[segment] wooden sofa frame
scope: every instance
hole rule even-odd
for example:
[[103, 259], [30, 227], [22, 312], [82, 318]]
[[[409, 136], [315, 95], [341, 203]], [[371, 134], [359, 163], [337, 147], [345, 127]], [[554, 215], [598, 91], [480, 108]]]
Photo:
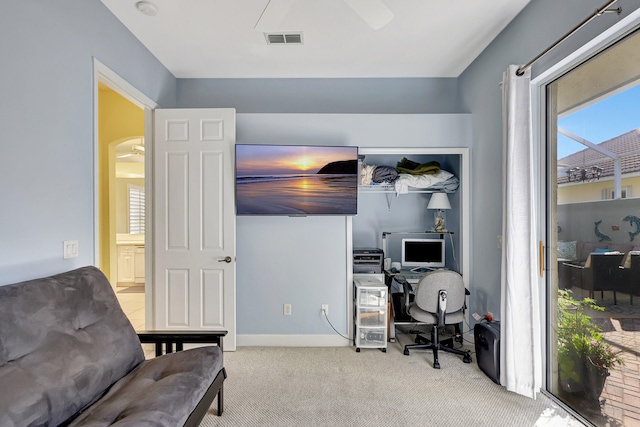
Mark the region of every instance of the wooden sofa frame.
[[[165, 331], [139, 331], [137, 334], [142, 344], [155, 344], [155, 356], [157, 357], [167, 353], [172, 353], [175, 346], [175, 351], [182, 351], [185, 343], [192, 344], [216, 344], [223, 351], [223, 342], [222, 338], [227, 334], [227, 331], [214, 332], [196, 331], [183, 331], [179, 332]], [[225, 368], [222, 368], [196, 407], [185, 422], [184, 427], [197, 427], [206, 414], [214, 399], [218, 396], [217, 405], [217, 415], [221, 416], [224, 410], [223, 393], [223, 383], [227, 376]]]

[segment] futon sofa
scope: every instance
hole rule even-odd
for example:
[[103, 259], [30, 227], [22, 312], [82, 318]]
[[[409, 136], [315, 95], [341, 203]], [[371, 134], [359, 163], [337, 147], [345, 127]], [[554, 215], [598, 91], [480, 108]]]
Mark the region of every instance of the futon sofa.
[[[225, 331], [206, 333], [144, 332], [138, 336], [120, 306], [110, 284], [104, 275], [95, 267], [85, 267], [53, 276], [0, 287], [0, 427], [17, 426], [108, 426], [197, 426], [217, 395], [218, 399], [217, 415], [221, 415], [223, 410], [222, 393], [226, 372], [223, 365], [222, 341]], [[146, 360], [140, 341], [156, 343], [156, 355], [165, 347], [167, 354]], [[171, 353], [174, 346], [180, 351], [186, 342], [210, 343], [214, 345]]]

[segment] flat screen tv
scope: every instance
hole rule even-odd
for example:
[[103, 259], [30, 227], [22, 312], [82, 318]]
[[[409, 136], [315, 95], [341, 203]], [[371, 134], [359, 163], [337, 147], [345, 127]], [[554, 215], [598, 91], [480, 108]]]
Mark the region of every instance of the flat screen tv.
[[402, 267], [413, 267], [413, 270], [423, 269], [441, 268], [445, 267], [445, 239], [413, 238], [402, 239]]
[[236, 144], [235, 151], [236, 173], [236, 215], [276, 215], [297, 216], [320, 215], [355, 215], [357, 211], [358, 177], [358, 148], [354, 146], [269, 145]]

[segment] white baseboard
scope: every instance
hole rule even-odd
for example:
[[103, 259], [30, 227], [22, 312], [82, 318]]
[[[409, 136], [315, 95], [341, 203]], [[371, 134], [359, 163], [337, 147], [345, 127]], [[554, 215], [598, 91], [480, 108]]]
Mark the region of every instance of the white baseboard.
[[351, 346], [352, 342], [340, 336], [334, 335], [279, 335], [239, 335], [236, 336], [236, 342], [237, 346], [246, 346], [299, 347], [338, 347]]

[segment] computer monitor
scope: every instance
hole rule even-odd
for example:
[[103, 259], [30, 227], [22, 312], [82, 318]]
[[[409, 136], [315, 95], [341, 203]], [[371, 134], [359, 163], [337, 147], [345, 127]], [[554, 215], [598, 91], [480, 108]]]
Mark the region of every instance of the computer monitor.
[[445, 268], [445, 239], [421, 238], [407, 238], [402, 240], [402, 268]]

